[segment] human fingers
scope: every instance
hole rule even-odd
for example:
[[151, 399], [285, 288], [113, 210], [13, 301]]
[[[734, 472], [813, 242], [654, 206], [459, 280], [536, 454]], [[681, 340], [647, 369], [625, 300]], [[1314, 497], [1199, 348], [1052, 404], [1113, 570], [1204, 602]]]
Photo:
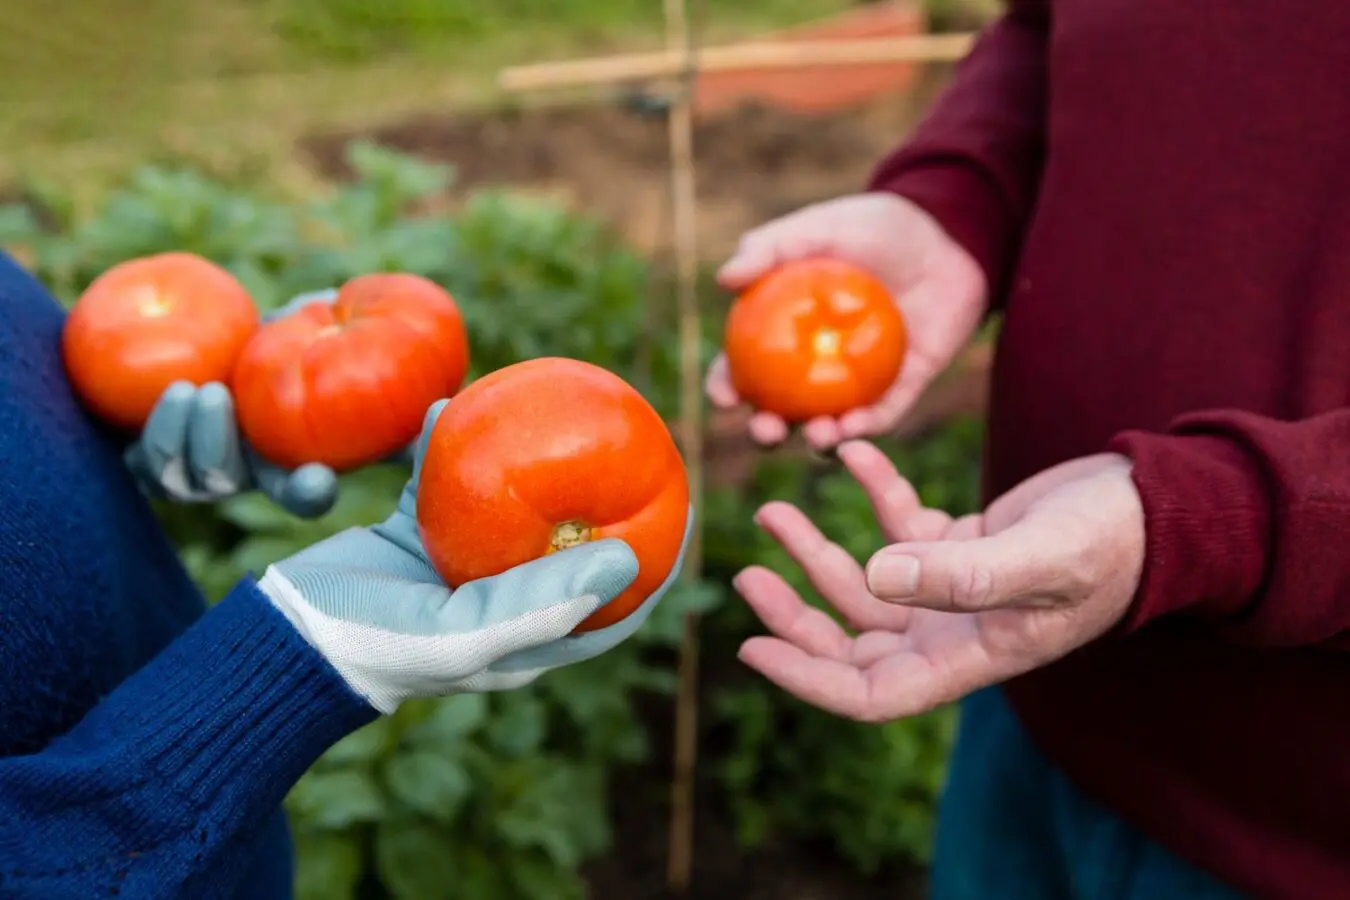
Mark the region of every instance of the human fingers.
[[716, 276], [720, 285], [727, 290], [739, 290], [746, 287], [776, 266], [789, 260], [820, 252], [826, 245], [826, 235], [818, 235], [803, 214], [803, 209], [747, 231], [739, 241], [736, 251], [719, 269]]
[[867, 711], [872, 704], [866, 677], [858, 666], [829, 657], [814, 655], [791, 642], [775, 637], [751, 637], [743, 643], [738, 653], [738, 659], [779, 687], [801, 700], [826, 711], [849, 718], [865, 720]]
[[336, 502], [338, 490], [337, 473], [326, 465], [315, 463], [306, 464], [293, 470], [288, 470], [262, 459], [251, 448], [245, 447], [243, 451], [254, 483], [263, 494], [287, 511], [301, 518], [316, 518], [328, 512]]
[[186, 428], [185, 454], [188, 476], [193, 484], [214, 497], [226, 497], [240, 492], [246, 485], [248, 474], [240, 439], [234, 404], [229, 390], [223, 383], [213, 382], [198, 388], [191, 402]]
[[705, 377], [705, 392], [713, 406], [723, 409], [731, 409], [740, 404], [741, 400], [731, 381], [729, 369], [725, 355], [719, 353], [712, 362]]
[[736, 250], [718, 271], [717, 278], [722, 287], [731, 290], [741, 290], [779, 264], [809, 257], [842, 252], [855, 257], [860, 244], [866, 250], [877, 239], [865, 224], [866, 213], [859, 209], [860, 201], [865, 208], [872, 202], [859, 194], [808, 205], [750, 230], [743, 235]]
[[696, 523], [692, 506], [687, 515], [685, 534], [675, 562], [663, 583], [645, 599], [639, 607], [623, 619], [608, 626], [579, 634], [570, 634], [553, 643], [534, 647], [500, 660], [492, 666], [493, 673], [505, 673], [553, 668], [586, 660], [609, 651], [635, 634], [649, 618], [661, 600], [678, 579]]
[[752, 438], [761, 445], [770, 446], [782, 443], [789, 436], [789, 427], [783, 419], [775, 414], [763, 412], [756, 412], [751, 418], [747, 427]]
[[154, 482], [172, 499], [189, 500], [198, 494], [192, 483], [186, 462], [187, 429], [196, 391], [196, 386], [184, 380], [170, 385], [158, 400], [149, 417], [139, 439], [144, 466]]
[[840, 445], [838, 455], [846, 468], [864, 489], [885, 538], [890, 542], [938, 540], [952, 523], [951, 517], [942, 511], [925, 507], [912, 484], [898, 472], [889, 457], [871, 443], [854, 440]]
[[[710, 366], [704, 382], [705, 392], [713, 406], [723, 409], [732, 409], [742, 402], [731, 381], [728, 364], [724, 354], [719, 354]], [[748, 421], [747, 429], [752, 439], [761, 445], [770, 446], [778, 444], [787, 439], [790, 430], [788, 424], [778, 415], [757, 410]]]
[[485, 664], [567, 637], [581, 622], [627, 589], [638, 574], [638, 560], [629, 546], [618, 539], [604, 539], [536, 559], [495, 576], [467, 583], [454, 591], [453, 599], [436, 612], [437, 629], [445, 634], [481, 633], [487, 656]]
[[903, 605], [952, 612], [973, 612], [1012, 607], [1050, 607], [1079, 599], [1091, 589], [1081, 562], [1085, 537], [1072, 527], [1050, 527], [1031, 517], [991, 536], [903, 544], [885, 548], [873, 556], [866, 568], [867, 584], [875, 596]]
[[[300, 518], [316, 518], [330, 511], [336, 502], [339, 488], [337, 473], [328, 466], [317, 463], [309, 463], [285, 474], [279, 490], [274, 489], [271, 495], [275, 502]], [[275, 486], [276, 480], [264, 475], [264, 480], [271, 480]], [[263, 464], [265, 468], [271, 468], [269, 464]]]
[[989, 655], [980, 641], [974, 617], [944, 617], [931, 614], [904, 635], [890, 635], [886, 652], [849, 664], [813, 655], [777, 638], [751, 638], [743, 644], [738, 655], [743, 662], [798, 698], [835, 714], [866, 722], [879, 723], [931, 712], [983, 687], [998, 683], [1026, 670], [1032, 663], [1012, 655]]
[[778, 575], [762, 567], [750, 567], [738, 574], [733, 581], [733, 587], [772, 634], [812, 655], [845, 661], [852, 656], [852, 640], [839, 624], [825, 612], [808, 604]]
[[282, 306], [264, 315], [264, 321], [270, 322], [290, 315], [302, 308], [313, 303], [333, 303], [336, 299], [339, 292], [336, 288], [325, 289], [301, 293], [293, 297]]
[[838, 423], [842, 440], [875, 437], [893, 430], [918, 401], [924, 392], [931, 384], [937, 373], [925, 360], [910, 352], [896, 381], [874, 405], [851, 410], [840, 416]]
[[821, 416], [809, 420], [802, 429], [802, 433], [809, 445], [818, 451], [826, 451], [835, 447], [842, 439], [842, 434], [838, 421], [834, 417]]
[[868, 590], [862, 567], [839, 545], [828, 540], [800, 510], [790, 504], [773, 501], [761, 508], [756, 515], [756, 522], [780, 544], [800, 567], [821, 597], [837, 609], [854, 628], [861, 630], [904, 630], [911, 614], [904, 608], [877, 600]]

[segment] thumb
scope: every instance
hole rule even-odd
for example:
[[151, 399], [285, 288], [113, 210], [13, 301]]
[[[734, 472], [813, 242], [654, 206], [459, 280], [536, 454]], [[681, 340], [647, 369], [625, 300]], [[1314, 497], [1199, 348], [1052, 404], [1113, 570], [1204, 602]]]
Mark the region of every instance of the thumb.
[[332, 304], [337, 299], [338, 291], [335, 287], [328, 289], [306, 292], [296, 295], [282, 306], [265, 314], [263, 318], [265, 322], [271, 322], [289, 316], [307, 305], [320, 302]]
[[[425, 456], [434, 427], [449, 400], [443, 399], [435, 402], [430, 406], [425, 414], [421, 431], [411, 447], [400, 451], [406, 456], [411, 456], [412, 472], [401, 493], [394, 512], [382, 526], [377, 526], [377, 531], [381, 528], [391, 528], [400, 533], [415, 534], [415, 528], [409, 530], [409, 526], [416, 521], [416, 499]], [[421, 546], [417, 541], [412, 541], [413, 545]]]
[[338, 483], [336, 472], [328, 466], [317, 463], [306, 464], [290, 472], [264, 460], [249, 448], [244, 448], [254, 482], [262, 492], [280, 506], [298, 517], [310, 519], [319, 517], [330, 511], [337, 499]]
[[414, 490], [419, 482], [425, 456], [434, 427], [445, 407], [449, 403], [449, 399], [442, 399], [433, 403], [428, 409], [424, 417], [422, 428], [413, 446], [412, 451], [413, 472], [408, 486]]
[[774, 266], [777, 261], [772, 242], [764, 238], [751, 236], [742, 239], [736, 251], [717, 271], [716, 278], [721, 287], [728, 290], [739, 290], [749, 285]]
[[717, 281], [725, 289], [738, 290], [746, 287], [780, 264], [830, 252], [834, 236], [827, 224], [801, 210], [784, 218], [769, 223], [742, 236], [735, 253], [717, 272]]
[[606, 539], [553, 553], [494, 576], [467, 583], [455, 591], [449, 605], [455, 608], [455, 617], [470, 617], [474, 624], [456, 630], [490, 629], [499, 633], [498, 653], [502, 655], [565, 637], [585, 619], [632, 585], [639, 570], [637, 558], [627, 544], [617, 539]]
[[1073, 542], [1062, 529], [1049, 530], [1033, 519], [1026, 519], [995, 535], [968, 540], [906, 543], [884, 548], [870, 559], [865, 571], [869, 590], [880, 599], [917, 607], [953, 612], [971, 612], [1010, 607], [1048, 607], [1079, 598], [1084, 586], [1074, 578], [1076, 558], [1070, 548]]

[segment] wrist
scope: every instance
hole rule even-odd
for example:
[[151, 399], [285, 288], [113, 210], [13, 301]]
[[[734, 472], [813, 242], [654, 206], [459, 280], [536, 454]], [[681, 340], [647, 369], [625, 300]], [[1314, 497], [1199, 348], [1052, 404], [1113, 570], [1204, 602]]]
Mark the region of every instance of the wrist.
[[1229, 440], [1214, 434], [1158, 434], [1130, 430], [1113, 438], [1110, 449], [1131, 459], [1130, 475], [1141, 502], [1145, 543], [1144, 563], [1138, 591], [1125, 623], [1126, 630], [1133, 630], [1154, 619], [1184, 610], [1210, 618], [1222, 619], [1238, 613], [1266, 580], [1272, 524], [1262, 491], [1262, 479], [1251, 460]]
[[276, 565], [271, 565], [258, 582], [258, 589], [299, 635], [332, 669], [352, 692], [381, 714], [392, 714], [408, 695], [396, 688], [397, 679], [382, 678], [382, 673], [391, 666], [397, 667], [407, 661], [387, 658], [390, 645], [386, 635], [377, 634], [379, 630], [363, 623], [334, 616], [316, 607], [286, 573]]

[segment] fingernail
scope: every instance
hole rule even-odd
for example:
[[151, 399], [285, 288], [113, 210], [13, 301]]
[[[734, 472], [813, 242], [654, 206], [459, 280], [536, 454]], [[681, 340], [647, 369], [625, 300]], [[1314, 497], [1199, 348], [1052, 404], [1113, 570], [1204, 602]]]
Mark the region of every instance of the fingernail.
[[883, 554], [875, 555], [867, 566], [866, 575], [869, 590], [878, 597], [895, 598], [912, 597], [917, 591], [920, 575], [920, 562], [916, 557], [900, 554]]

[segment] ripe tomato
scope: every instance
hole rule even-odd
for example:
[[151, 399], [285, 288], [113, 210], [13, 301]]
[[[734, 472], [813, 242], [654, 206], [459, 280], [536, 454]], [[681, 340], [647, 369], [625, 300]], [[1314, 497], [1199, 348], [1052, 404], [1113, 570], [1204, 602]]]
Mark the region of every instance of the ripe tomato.
[[788, 263], [768, 273], [737, 298], [730, 309], [724, 334], [724, 350], [733, 386], [745, 401], [760, 410], [776, 413], [790, 422], [803, 422], [818, 416], [834, 416], [877, 402], [899, 375], [908, 343], [905, 322], [888, 289], [867, 271], [851, 264], [825, 257]]
[[333, 303], [309, 303], [281, 319], [265, 324], [245, 348], [236, 368], [233, 384], [241, 433], [262, 457], [284, 468], [320, 462], [341, 471], [383, 460], [416, 438], [429, 405], [456, 392], [468, 371], [469, 349], [463, 320], [454, 299], [436, 283], [416, 275], [376, 273], [357, 277], [342, 285]]
[[592, 540], [614, 537], [626, 541], [639, 559], [639, 576], [625, 592], [585, 620], [576, 631], [590, 631], [614, 624], [632, 613], [668, 577], [678, 556], [687, 522], [689, 490], [682, 458], [663, 420], [639, 393], [612, 372], [572, 359], [542, 358], [514, 364], [475, 381], [445, 407], [434, 426], [423, 459], [417, 499], [417, 517], [422, 540], [433, 566], [452, 587], [501, 572], [553, 552]]
[[126, 261], [110, 268], [92, 282], [72, 308], [63, 329], [63, 356], [68, 376], [77, 395], [92, 412], [109, 423], [133, 432], [143, 427], [157, 400], [168, 386], [179, 379], [201, 385], [213, 381], [228, 382], [240, 351], [259, 326], [259, 314], [246, 290], [228, 271], [203, 258], [187, 252], [170, 252]]

